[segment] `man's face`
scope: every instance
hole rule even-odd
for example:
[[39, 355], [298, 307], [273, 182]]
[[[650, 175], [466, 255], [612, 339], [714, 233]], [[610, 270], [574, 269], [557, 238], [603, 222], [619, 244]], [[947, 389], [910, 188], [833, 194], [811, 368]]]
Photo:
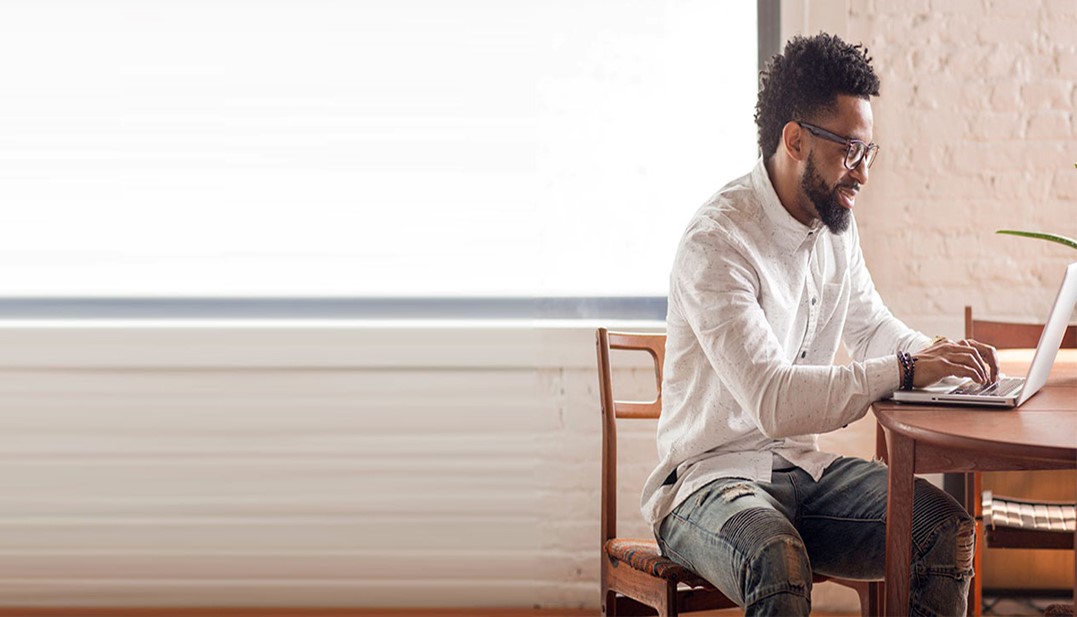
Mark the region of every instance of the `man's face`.
[[[857, 193], [868, 180], [867, 164], [861, 161], [852, 171], [845, 166], [847, 147], [842, 144], [818, 137], [805, 130], [804, 139], [808, 140], [809, 150], [801, 179], [801, 189], [816, 217], [834, 234], [843, 233], [849, 226]], [[819, 121], [819, 127], [837, 135], [871, 144], [873, 119], [870, 103], [866, 100], [846, 95], [838, 95], [836, 102], [836, 112]]]
[[[852, 216], [851, 206], [849, 192], [859, 190], [859, 184], [853, 183], [840, 186], [836, 184], [831, 187], [819, 173], [814, 163], [814, 153], [810, 153], [802, 176], [801, 187], [812, 204], [818, 217], [827, 228], [834, 234], [840, 234], [847, 230]], [[847, 208], [846, 203], [850, 204]]]

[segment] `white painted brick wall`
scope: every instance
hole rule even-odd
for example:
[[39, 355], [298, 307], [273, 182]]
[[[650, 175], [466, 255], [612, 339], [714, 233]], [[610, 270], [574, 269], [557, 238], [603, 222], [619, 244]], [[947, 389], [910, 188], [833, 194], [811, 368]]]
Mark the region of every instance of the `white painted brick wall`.
[[963, 333], [962, 308], [968, 303], [980, 315], [1035, 321], [1044, 319], [1065, 265], [1077, 259], [1074, 250], [1042, 242], [994, 235], [996, 229], [1013, 228], [1077, 235], [1077, 120], [1074, 113], [1077, 96], [1077, 2], [955, 0], [905, 2], [849, 1], [845, 39], [866, 44], [882, 81], [882, 96], [874, 102], [876, 140], [884, 146], [856, 209], [866, 256], [878, 288], [895, 313], [923, 331], [958, 336]]

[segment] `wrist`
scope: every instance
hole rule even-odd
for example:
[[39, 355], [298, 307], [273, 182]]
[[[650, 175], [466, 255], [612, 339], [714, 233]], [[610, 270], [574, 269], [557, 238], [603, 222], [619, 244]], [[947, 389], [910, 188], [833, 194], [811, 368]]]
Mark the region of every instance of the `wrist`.
[[901, 380], [900, 389], [905, 390], [911, 390], [914, 386], [916, 358], [904, 351], [899, 351], [897, 354], [899, 366], [901, 370]]

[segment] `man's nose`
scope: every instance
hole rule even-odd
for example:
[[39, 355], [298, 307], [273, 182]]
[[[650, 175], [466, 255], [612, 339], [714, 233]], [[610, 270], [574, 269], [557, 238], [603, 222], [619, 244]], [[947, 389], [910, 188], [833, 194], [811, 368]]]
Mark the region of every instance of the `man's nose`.
[[862, 185], [864, 185], [868, 182], [869, 176], [869, 169], [866, 162], [866, 158], [862, 158], [856, 166], [850, 171], [850, 175], [858, 182]]

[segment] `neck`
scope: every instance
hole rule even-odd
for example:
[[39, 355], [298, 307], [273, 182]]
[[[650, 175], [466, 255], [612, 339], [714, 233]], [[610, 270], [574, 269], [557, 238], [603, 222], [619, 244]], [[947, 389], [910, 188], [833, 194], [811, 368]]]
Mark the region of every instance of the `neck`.
[[767, 173], [782, 206], [792, 217], [802, 224], [810, 226], [816, 217], [811, 208], [806, 205], [806, 201], [801, 192], [799, 175], [795, 166], [791, 160], [780, 156], [777, 153], [764, 162]]

